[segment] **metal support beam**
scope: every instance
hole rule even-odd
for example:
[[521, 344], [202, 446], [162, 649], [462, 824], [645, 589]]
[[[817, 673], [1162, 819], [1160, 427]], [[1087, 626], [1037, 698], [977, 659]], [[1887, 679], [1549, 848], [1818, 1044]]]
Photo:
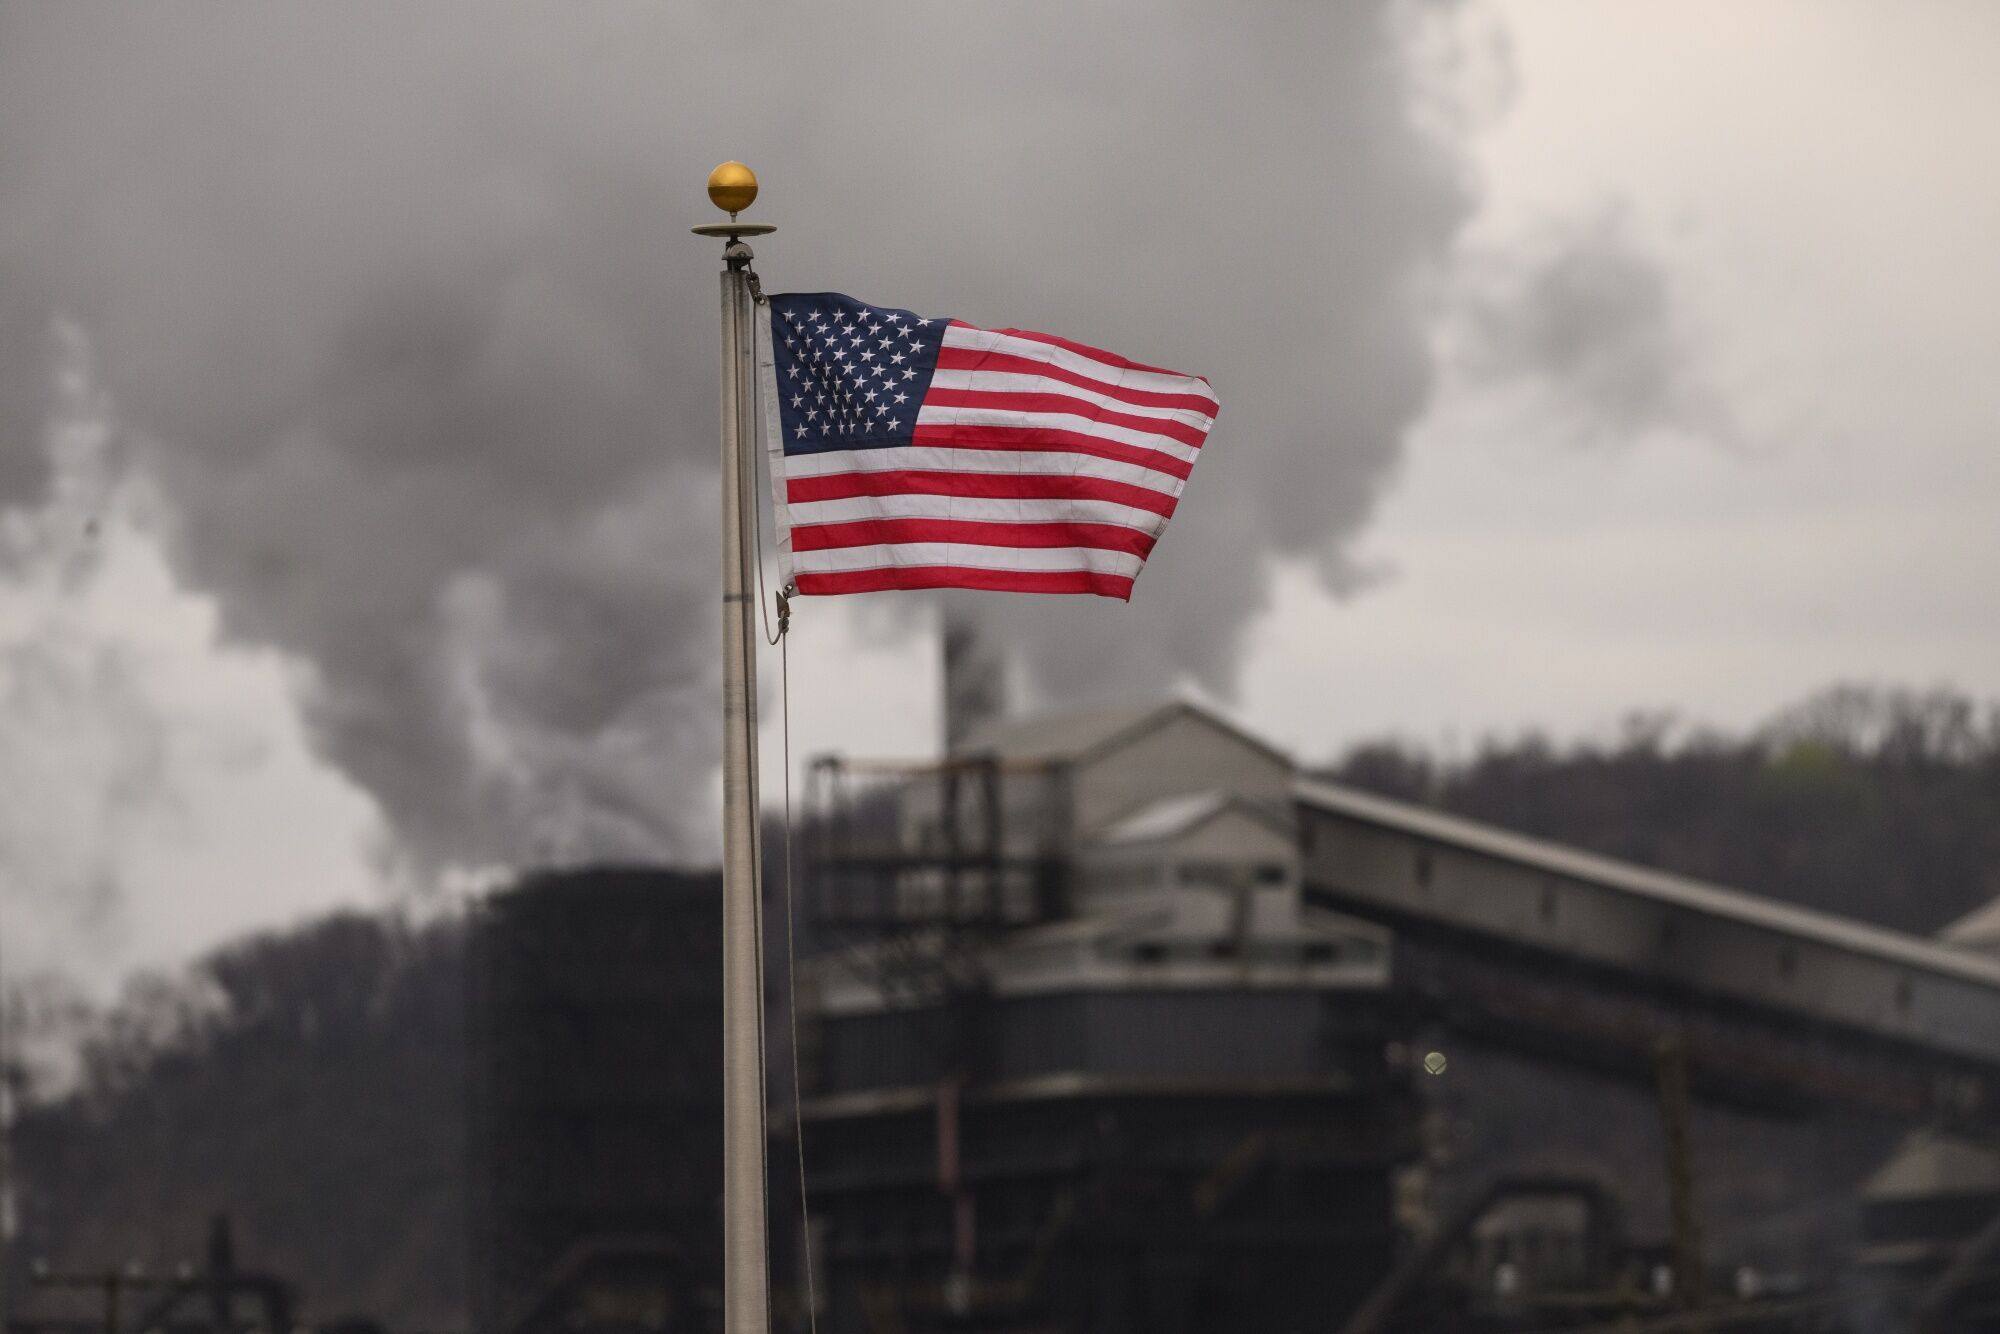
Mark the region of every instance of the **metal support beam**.
[[1702, 1236], [1695, 1199], [1695, 1174], [1692, 1145], [1688, 1047], [1684, 1039], [1675, 1034], [1660, 1040], [1655, 1049], [1656, 1084], [1664, 1134], [1676, 1305], [1693, 1311], [1706, 1304], [1706, 1273]]

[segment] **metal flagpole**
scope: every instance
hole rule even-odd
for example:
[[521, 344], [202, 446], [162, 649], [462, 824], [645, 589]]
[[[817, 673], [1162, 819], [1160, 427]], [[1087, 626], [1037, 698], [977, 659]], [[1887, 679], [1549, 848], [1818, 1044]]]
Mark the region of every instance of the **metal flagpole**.
[[707, 182], [711, 201], [731, 214], [731, 222], [694, 227], [697, 234], [726, 238], [721, 286], [722, 346], [721, 406], [723, 705], [723, 945], [724, 958], [723, 1143], [724, 1334], [769, 1334], [769, 1308], [765, 1180], [767, 1140], [763, 1054], [757, 777], [753, 531], [755, 435], [752, 252], [741, 238], [775, 231], [770, 225], [738, 223], [735, 216], [757, 196], [756, 178], [747, 167], [732, 161], [716, 168]]

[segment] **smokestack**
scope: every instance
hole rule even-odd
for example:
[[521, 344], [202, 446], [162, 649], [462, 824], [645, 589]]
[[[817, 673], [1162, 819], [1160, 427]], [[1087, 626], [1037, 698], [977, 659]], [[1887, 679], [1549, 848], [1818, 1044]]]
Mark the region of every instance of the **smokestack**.
[[945, 736], [947, 752], [957, 751], [975, 730], [1004, 716], [1008, 708], [1006, 659], [993, 640], [981, 634], [977, 621], [962, 610], [946, 607], [942, 617], [942, 636]]

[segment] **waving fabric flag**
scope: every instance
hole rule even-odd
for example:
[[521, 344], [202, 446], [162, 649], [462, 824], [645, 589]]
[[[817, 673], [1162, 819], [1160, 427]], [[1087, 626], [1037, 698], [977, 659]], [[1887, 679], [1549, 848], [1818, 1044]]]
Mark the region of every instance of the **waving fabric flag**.
[[784, 574], [804, 594], [943, 587], [1100, 595], [1129, 600], [1133, 582], [1171, 516], [1219, 409], [1205, 379], [1147, 366], [1092, 347], [1037, 333], [986, 329], [824, 293], [774, 295], [759, 312], [762, 414]]

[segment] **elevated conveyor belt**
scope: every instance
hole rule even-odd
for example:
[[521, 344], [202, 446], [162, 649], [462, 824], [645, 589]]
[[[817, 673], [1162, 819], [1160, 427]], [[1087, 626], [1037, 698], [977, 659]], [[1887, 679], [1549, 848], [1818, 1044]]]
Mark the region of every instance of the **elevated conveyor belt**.
[[1302, 781], [1295, 790], [1307, 901], [1395, 927], [1397, 977], [1443, 1021], [1500, 1041], [1570, 1059], [1639, 1069], [1661, 1040], [1685, 1041], [1699, 1092], [1804, 1105], [1830, 1103], [1989, 1133], [2000, 1119], [2000, 962], [1917, 938], [1599, 856], [1338, 786]]

